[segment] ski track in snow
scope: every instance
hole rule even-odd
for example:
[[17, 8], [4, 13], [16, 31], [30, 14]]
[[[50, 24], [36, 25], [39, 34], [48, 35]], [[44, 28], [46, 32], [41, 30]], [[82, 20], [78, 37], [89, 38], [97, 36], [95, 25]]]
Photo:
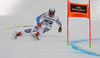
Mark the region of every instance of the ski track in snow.
[[[86, 50], [78, 46], [77, 46], [73, 44], [85, 42], [90, 41], [88, 39], [86, 40], [73, 41], [70, 43], [69, 43], [72, 47], [72, 49], [79, 51], [81, 52], [79, 53], [84, 53], [90, 55], [99, 56], [100, 58], [100, 54], [95, 53], [91, 51]], [[92, 39], [90, 40], [95, 41], [100, 40], [100, 38], [96, 38], [98, 39]]]
[[[57, 51], [53, 53], [82, 53], [89, 55], [95, 56], [99, 56], [100, 58], [100, 54], [98, 54], [94, 52], [83, 49], [83, 48], [76, 45], [74, 44], [78, 43], [76, 44], [84, 42], [88, 42], [89, 40], [87, 39], [88, 40], [83, 40], [75, 41], [71, 41], [71, 43], [68, 43], [72, 46], [72, 50], [73, 49], [81, 52], [68, 52], [64, 51], [66, 52], [62, 51]], [[25, 52], [15, 53], [18, 54], [23, 54], [36, 53], [52, 53], [52, 52], [47, 51], [49, 52], [39, 51], [35, 51], [31, 52]], [[98, 39], [90, 39], [93, 41], [95, 41], [100, 40], [100, 38], [96, 38]], [[6, 54], [9, 55], [16, 54], [14, 53], [8, 53], [10, 54]]]

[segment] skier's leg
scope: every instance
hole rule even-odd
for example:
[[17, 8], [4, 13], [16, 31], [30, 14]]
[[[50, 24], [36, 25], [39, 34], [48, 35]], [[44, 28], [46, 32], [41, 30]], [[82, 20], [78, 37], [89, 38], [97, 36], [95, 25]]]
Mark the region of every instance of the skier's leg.
[[21, 36], [21, 35], [33, 32], [37, 32], [39, 28], [36, 26], [33, 28], [32, 28], [20, 31], [21, 32], [18, 32], [16, 36]]
[[42, 34], [51, 30], [53, 28], [48, 26], [46, 27], [45, 27], [41, 33]]
[[34, 34], [37, 36], [38, 36], [42, 34], [51, 30], [53, 28], [49, 26], [42, 26], [38, 31], [38, 32]]

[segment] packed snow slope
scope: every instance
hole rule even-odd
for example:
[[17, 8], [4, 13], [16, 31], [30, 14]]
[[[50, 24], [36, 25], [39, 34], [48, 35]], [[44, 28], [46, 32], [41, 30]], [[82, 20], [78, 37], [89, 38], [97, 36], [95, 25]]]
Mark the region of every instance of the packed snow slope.
[[[35, 58], [70, 58], [100, 58], [100, 38], [100, 29], [99, 24], [100, 26], [100, 22], [99, 18], [100, 18], [98, 14], [100, 13], [99, 8], [100, 4], [99, 3], [100, 1], [98, 0], [94, 1], [91, 0], [91, 7], [92, 31], [92, 46], [93, 47], [89, 48], [89, 29], [88, 31], [89, 25], [89, 20], [85, 18], [69, 18], [69, 32], [70, 36], [69, 41], [69, 46], [67, 46], [67, 1], [65, 0], [30, 0], [22, 0], [15, 2], [9, 5], [14, 5], [12, 6], [7, 5], [13, 0], [9, 1], [5, 0], [5, 3], [7, 4], [4, 4], [5, 8], [0, 8], [1, 9], [8, 9], [7, 12], [2, 13], [4, 14], [0, 14], [0, 54], [0, 58]], [[15, 26], [21, 26], [34, 25], [38, 24], [36, 22], [36, 17], [45, 12], [48, 12], [48, 10], [50, 7], [54, 7], [56, 10], [56, 16], [58, 16], [62, 24], [62, 31], [63, 32], [59, 33], [57, 28], [57, 30], [53, 30], [59, 26], [55, 23], [53, 24], [52, 29], [52, 30], [46, 33], [39, 36], [40, 40], [39, 41], [34, 38], [31, 34], [26, 34], [18, 37], [18, 39], [15, 39], [14, 37], [16, 32], [26, 29], [30, 28], [34, 28], [32, 27], [22, 27], [5, 30], [1, 30], [2, 29]], [[87, 4], [89, 2], [86, 0], [70, 0], [70, 2], [80, 3], [85, 4], [83, 3]], [[2, 4], [3, 6], [3, 3]]]

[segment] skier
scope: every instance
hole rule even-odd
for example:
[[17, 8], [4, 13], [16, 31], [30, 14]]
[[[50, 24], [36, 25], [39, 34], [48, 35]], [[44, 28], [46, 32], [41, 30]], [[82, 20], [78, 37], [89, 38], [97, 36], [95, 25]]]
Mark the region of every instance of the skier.
[[[59, 28], [58, 31], [59, 32], [63, 31], [62, 30], [62, 26], [61, 22], [60, 22], [58, 17], [56, 16], [55, 15], [55, 8], [49, 8], [49, 11], [44, 13], [36, 18], [37, 24], [38, 25], [33, 28], [24, 30], [17, 33], [15, 37], [17, 40], [17, 36], [20, 36], [24, 34], [29, 33], [36, 32], [34, 35], [34, 37], [38, 39], [39, 40], [38, 36], [50, 30], [51, 30], [53, 22], [56, 22], [57, 23]], [[42, 19], [41, 23], [40, 20], [40, 19]]]

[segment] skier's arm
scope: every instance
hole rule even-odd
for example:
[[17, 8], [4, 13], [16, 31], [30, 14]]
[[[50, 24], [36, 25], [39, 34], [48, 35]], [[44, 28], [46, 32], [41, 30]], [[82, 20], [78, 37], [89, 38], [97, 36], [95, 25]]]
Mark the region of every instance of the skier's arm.
[[43, 13], [43, 14], [37, 17], [36, 20], [38, 24], [39, 22], [41, 21], [39, 20], [45, 17], [45, 13]]
[[41, 19], [45, 17], [45, 13], [43, 13], [43, 14], [37, 17], [36, 19], [38, 27], [41, 27], [40, 20]]
[[57, 23], [59, 28], [58, 31], [58, 32], [62, 32], [62, 25], [60, 21], [59, 22], [59, 18], [57, 18], [56, 23]]

